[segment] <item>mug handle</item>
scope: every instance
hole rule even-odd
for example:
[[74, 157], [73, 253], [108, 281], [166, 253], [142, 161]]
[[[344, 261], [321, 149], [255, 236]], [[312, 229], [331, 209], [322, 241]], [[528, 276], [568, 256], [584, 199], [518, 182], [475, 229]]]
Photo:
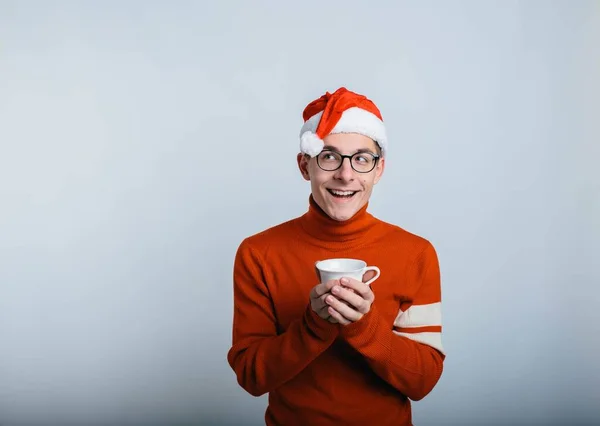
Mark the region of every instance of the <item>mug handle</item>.
[[370, 280], [364, 283], [367, 285], [369, 285], [379, 278], [379, 277], [381, 273], [379, 268], [375, 266], [367, 266], [364, 270], [363, 275], [363, 277], [365, 273], [372, 270], [372, 271], [376, 271], [376, 275]]

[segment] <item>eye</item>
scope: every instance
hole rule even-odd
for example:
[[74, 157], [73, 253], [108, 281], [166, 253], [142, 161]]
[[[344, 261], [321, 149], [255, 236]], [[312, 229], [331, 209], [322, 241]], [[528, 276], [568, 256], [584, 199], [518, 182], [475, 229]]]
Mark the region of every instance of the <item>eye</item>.
[[339, 155], [336, 154], [336, 153], [329, 151], [323, 151], [320, 155], [319, 157], [321, 161], [329, 161], [333, 162], [335, 161], [339, 161]]

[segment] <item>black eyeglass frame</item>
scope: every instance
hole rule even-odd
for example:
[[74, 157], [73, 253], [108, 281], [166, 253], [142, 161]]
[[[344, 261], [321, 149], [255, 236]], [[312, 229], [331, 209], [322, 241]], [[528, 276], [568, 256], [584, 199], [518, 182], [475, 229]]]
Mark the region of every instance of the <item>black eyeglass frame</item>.
[[[381, 156], [367, 151], [360, 151], [355, 153], [351, 155], [344, 155], [336, 151], [330, 150], [323, 150], [316, 156], [316, 160], [317, 164], [322, 170], [327, 171], [335, 171], [342, 167], [344, 160], [348, 158], [352, 169], [358, 173], [369, 173], [373, 171], [377, 164]], [[352, 159], [358, 155], [363, 155], [368, 154], [374, 157], [373, 167], [367, 171], [360, 171], [355, 169], [353, 165]], [[340, 163], [338, 167], [334, 169], [326, 169], [321, 166], [319, 160], [319, 156], [325, 152], [330, 152], [337, 155], [341, 157]]]

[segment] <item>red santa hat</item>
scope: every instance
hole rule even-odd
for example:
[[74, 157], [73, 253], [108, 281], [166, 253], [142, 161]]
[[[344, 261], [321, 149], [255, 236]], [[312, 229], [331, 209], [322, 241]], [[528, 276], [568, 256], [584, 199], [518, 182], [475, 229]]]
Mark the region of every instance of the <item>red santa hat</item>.
[[303, 112], [304, 123], [300, 132], [300, 151], [314, 157], [320, 153], [324, 145], [323, 139], [328, 135], [334, 133], [358, 133], [371, 138], [378, 144], [384, 156], [387, 150], [387, 136], [381, 113], [375, 104], [364, 96], [350, 91], [342, 87], [331, 94], [327, 93], [307, 105]]

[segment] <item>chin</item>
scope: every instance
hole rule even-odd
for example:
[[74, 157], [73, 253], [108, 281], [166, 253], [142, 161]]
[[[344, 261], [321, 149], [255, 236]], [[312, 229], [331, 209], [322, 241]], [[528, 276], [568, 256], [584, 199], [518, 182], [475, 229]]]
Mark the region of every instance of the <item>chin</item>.
[[331, 214], [329, 214], [329, 215], [333, 220], [341, 222], [345, 221], [351, 218], [353, 216], [349, 215]]
[[327, 209], [327, 214], [333, 219], [337, 221], [344, 221], [349, 219], [353, 217], [358, 210], [354, 208], [331, 208], [331, 207]]
[[319, 192], [319, 196], [314, 198], [328, 216], [334, 220], [339, 221], [345, 221], [352, 218], [360, 209], [364, 205], [362, 197], [358, 193], [354, 196], [358, 198], [351, 200], [337, 200], [330, 195], [326, 190]]

